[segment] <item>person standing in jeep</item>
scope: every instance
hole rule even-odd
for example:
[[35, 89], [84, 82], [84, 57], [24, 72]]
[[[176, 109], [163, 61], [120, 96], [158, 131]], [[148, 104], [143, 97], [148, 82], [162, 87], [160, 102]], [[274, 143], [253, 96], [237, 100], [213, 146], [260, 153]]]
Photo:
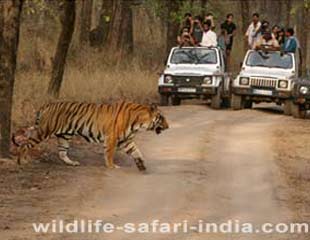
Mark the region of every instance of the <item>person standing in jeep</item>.
[[195, 16], [194, 21], [192, 25], [192, 30], [191, 28], [190, 32], [195, 42], [195, 46], [196, 45], [201, 42], [203, 34], [202, 19], [199, 15], [197, 16]]
[[233, 41], [233, 39], [236, 33], [236, 29], [237, 29], [236, 25], [233, 21], [233, 15], [234, 14], [231, 13], [227, 14], [226, 21], [221, 24], [221, 30], [226, 30], [227, 35], [226, 48], [226, 55], [228, 66], [229, 64], [230, 54], [232, 49]]
[[254, 13], [252, 16], [252, 22], [249, 26], [245, 34], [246, 39], [247, 38], [249, 49], [254, 49], [254, 46], [256, 42], [258, 39], [259, 31], [261, 30], [261, 26], [262, 24], [259, 20], [259, 15], [258, 13]]

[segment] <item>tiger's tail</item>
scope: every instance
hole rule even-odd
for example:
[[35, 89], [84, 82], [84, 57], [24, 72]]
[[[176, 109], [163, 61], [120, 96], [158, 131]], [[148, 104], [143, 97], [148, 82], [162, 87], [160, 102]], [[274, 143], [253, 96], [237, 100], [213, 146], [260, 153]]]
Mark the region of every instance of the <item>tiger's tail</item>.
[[17, 164], [19, 165], [21, 164], [21, 160], [23, 160], [28, 154], [29, 149], [33, 148], [34, 147], [42, 141], [40, 137], [39, 136], [38, 131], [36, 127], [30, 127], [25, 129], [20, 129], [16, 132], [19, 134], [14, 133], [11, 139], [13, 143], [17, 148]]

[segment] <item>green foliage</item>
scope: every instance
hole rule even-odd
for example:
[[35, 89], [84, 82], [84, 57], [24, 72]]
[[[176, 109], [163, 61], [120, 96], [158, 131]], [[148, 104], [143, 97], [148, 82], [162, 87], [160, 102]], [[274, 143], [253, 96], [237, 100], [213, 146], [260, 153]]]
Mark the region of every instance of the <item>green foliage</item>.
[[42, 14], [47, 15], [47, 16], [52, 18], [56, 18], [58, 15], [59, 7], [60, 9], [63, 4], [63, 1], [61, 0], [56, 1], [40, 0], [25, 0], [24, 2], [23, 9], [23, 13], [27, 16], [38, 16]]
[[304, 1], [300, 1], [295, 4], [292, 8], [290, 14], [294, 16], [298, 14], [300, 10], [301, 11], [304, 8], [309, 9], [310, 7], [310, 0], [302, 0]]
[[165, 1], [157, 0], [145, 0], [145, 5], [148, 10], [157, 17], [161, 17], [165, 15], [167, 10], [166, 5], [167, 5]]

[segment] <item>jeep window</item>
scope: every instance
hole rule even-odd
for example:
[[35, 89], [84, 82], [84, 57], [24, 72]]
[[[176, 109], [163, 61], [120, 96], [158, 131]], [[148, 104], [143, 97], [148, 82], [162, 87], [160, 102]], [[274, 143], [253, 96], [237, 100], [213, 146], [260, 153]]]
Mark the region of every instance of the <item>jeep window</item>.
[[290, 54], [285, 54], [278, 52], [267, 52], [257, 51], [254, 51], [250, 52], [247, 58], [246, 65], [249, 66], [261, 67], [278, 68], [289, 69], [293, 67], [293, 62], [292, 55]]
[[215, 50], [214, 49], [196, 48], [178, 48], [173, 51], [170, 62], [173, 64], [216, 64], [217, 62], [217, 55]]

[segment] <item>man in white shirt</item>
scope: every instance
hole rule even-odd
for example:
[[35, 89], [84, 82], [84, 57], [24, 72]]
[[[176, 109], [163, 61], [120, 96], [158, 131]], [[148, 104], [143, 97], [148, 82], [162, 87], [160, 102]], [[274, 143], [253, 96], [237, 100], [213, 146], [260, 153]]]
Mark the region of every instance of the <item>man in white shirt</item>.
[[216, 33], [211, 30], [212, 24], [210, 20], [207, 20], [203, 25], [203, 30], [204, 30], [201, 42], [200, 41], [200, 46], [209, 47], [216, 47], [217, 45], [217, 37]]
[[252, 22], [249, 26], [245, 35], [247, 37], [248, 41], [249, 48], [252, 49], [255, 47], [256, 43], [259, 38], [258, 33], [261, 27], [261, 22], [259, 20], [259, 15], [258, 13], [254, 13], [253, 15]]

